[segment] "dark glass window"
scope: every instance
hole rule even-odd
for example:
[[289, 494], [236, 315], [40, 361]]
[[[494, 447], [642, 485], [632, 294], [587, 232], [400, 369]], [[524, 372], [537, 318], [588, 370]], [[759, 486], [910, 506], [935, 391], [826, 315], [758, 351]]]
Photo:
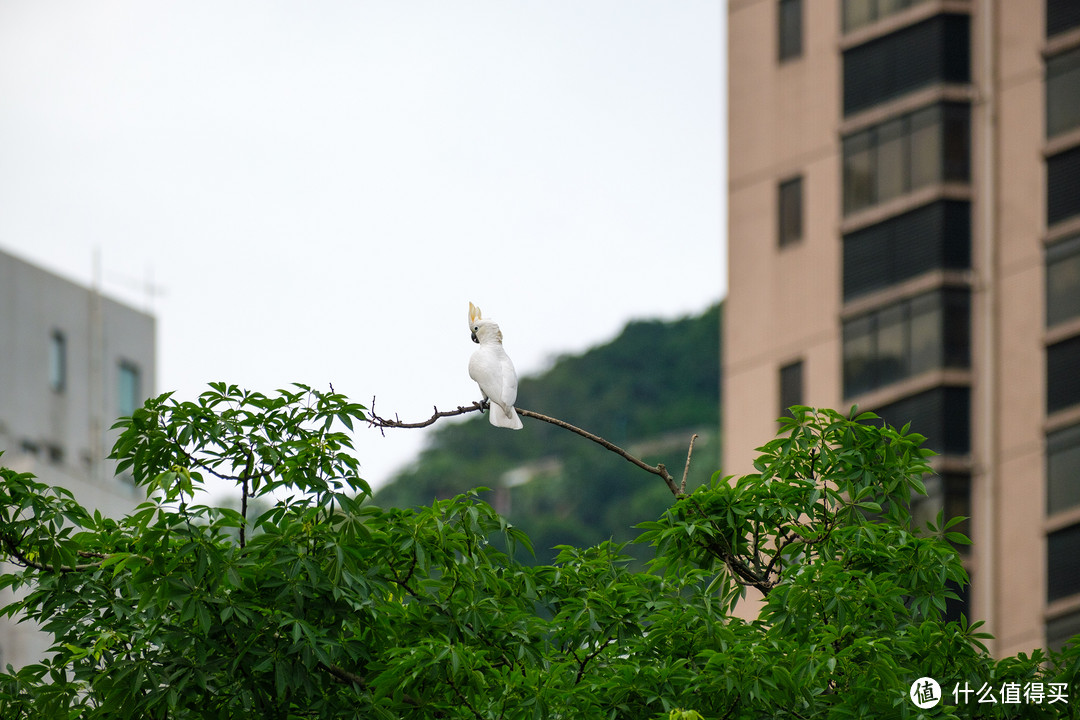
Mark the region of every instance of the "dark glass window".
[[843, 31], [848, 32], [854, 30], [924, 1], [925, 0], [844, 0], [843, 7]]
[[1047, 159], [1047, 220], [1050, 225], [1080, 214], [1080, 146], [1058, 154]]
[[778, 17], [778, 35], [779, 59], [782, 61], [801, 56], [802, 52], [803, 17], [802, 0], [779, 0]]
[[1046, 640], [1048, 649], [1057, 652], [1062, 650], [1067, 641], [1080, 633], [1080, 610], [1061, 617], [1050, 620], [1046, 623]]
[[876, 164], [876, 131], [872, 128], [852, 135], [843, 140], [843, 181], [844, 187], [843, 204], [845, 214], [869, 207], [877, 202], [875, 170]]
[[1080, 424], [1047, 434], [1047, 514], [1054, 514], [1080, 505]]
[[843, 369], [845, 398], [858, 395], [929, 370], [948, 367], [968, 367], [970, 363], [970, 295], [968, 290], [950, 288], [927, 293], [875, 311], [846, 322], [843, 328]]
[[[971, 533], [970, 526], [971, 507], [970, 498], [970, 476], [965, 473], [941, 473], [922, 478], [928, 495], [913, 497], [911, 504], [912, 523], [915, 528], [922, 528], [928, 523], [937, 523], [937, 515], [942, 514], [945, 521], [958, 517], [968, 518], [951, 528], [969, 537]], [[962, 550], [969, 546], [957, 546]]]
[[965, 83], [970, 82], [969, 16], [942, 14], [850, 49], [843, 53], [844, 113], [848, 115], [938, 82]]
[[1080, 336], [1076, 336], [1047, 347], [1047, 412], [1054, 412], [1080, 403]]
[[779, 379], [780, 415], [786, 415], [790, 407], [803, 404], [803, 364], [801, 360], [780, 368]]
[[1047, 538], [1047, 601], [1054, 601], [1080, 592], [1080, 524], [1050, 533]]
[[778, 240], [781, 247], [797, 242], [803, 238], [803, 185], [801, 177], [796, 177], [780, 184], [778, 188]]
[[66, 387], [66, 372], [67, 368], [66, 337], [61, 331], [55, 330], [50, 337], [49, 354], [49, 368], [50, 388], [54, 391], [59, 393], [64, 391]]
[[1075, 0], [1046, 0], [1046, 33], [1048, 37], [1061, 33], [1076, 27], [1080, 26], [1080, 3]]
[[1076, 236], [1046, 248], [1046, 322], [1049, 327], [1080, 317], [1080, 236]]
[[952, 103], [942, 103], [918, 110], [850, 135], [843, 139], [843, 211], [848, 214], [882, 203], [927, 185], [945, 181], [968, 181], [969, 174], [970, 138], [968, 105]]
[[1067, 131], [1080, 127], [1080, 46], [1048, 59], [1046, 63], [1046, 103], [1047, 137], [1050, 138]]
[[883, 289], [931, 270], [942, 269], [965, 269], [970, 267], [971, 228], [969, 203], [958, 201], [937, 201], [844, 236], [843, 241], [843, 283], [844, 299], [849, 300], [863, 294]]
[[937, 387], [874, 410], [888, 424], [898, 428], [910, 422], [910, 431], [924, 435], [927, 439], [923, 446], [943, 454], [966, 455], [970, 450], [970, 390], [966, 387]]
[[[971, 586], [970, 582], [966, 585], [960, 586], [953, 581], [946, 581], [946, 588], [957, 595], [957, 599], [946, 599], [946, 608], [942, 619], [946, 622], [959, 622], [962, 614], [966, 618], [971, 618], [970, 597], [970, 590]], [[965, 551], [970, 546], [961, 546], [961, 551]]]

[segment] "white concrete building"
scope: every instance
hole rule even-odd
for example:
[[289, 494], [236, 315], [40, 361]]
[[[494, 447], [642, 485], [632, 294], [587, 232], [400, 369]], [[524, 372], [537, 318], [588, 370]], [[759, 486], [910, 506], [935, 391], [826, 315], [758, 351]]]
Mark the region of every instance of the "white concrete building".
[[[20, 472], [31, 472], [44, 483], [68, 488], [80, 503], [108, 515], [121, 516], [142, 500], [141, 491], [129, 481], [114, 476], [114, 464], [107, 459], [117, 432], [109, 430], [118, 417], [129, 414], [154, 392], [155, 380], [155, 319], [151, 315], [118, 302], [0, 251], [0, 452], [0, 464]], [[27, 625], [0, 620], [0, 667], [36, 662], [45, 648], [45, 638]], [[10, 602], [10, 593], [0, 593], [0, 604]]]

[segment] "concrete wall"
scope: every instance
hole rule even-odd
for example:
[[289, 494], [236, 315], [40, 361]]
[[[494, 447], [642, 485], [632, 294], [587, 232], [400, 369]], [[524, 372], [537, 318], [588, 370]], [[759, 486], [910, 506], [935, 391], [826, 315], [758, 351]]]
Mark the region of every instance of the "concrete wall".
[[[145, 497], [131, 482], [114, 476], [114, 463], [106, 458], [118, 433], [109, 430], [119, 415], [119, 368], [122, 361], [140, 369], [141, 382], [139, 404], [152, 394], [155, 386], [155, 320], [151, 315], [124, 305], [7, 254], [0, 251], [0, 450], [4, 451], [0, 464], [18, 471], [34, 473], [43, 483], [65, 487], [85, 506], [119, 518]], [[0, 620], [0, 663], [18, 666], [39, 659], [46, 646], [44, 637], [28, 626]], [[66, 375], [63, 389], [53, 389], [50, 379], [50, 347], [54, 332], [64, 335]], [[10, 594], [0, 592], [0, 604], [10, 601]]]

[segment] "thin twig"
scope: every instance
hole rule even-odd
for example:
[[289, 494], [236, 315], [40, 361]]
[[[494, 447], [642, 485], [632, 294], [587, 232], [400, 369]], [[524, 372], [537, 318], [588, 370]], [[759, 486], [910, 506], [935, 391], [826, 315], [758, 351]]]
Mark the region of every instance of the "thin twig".
[[516, 408], [518, 414], [546, 422], [568, 430], [594, 442], [622, 457], [640, 468], [657, 476], [664, 480], [668, 487], [675, 497], [681, 497], [679, 489], [674, 480], [662, 462], [654, 466], [650, 465], [610, 442], [598, 436], [564, 421], [535, 412], [520, 408]]
[[696, 433], [691, 436], [690, 441], [680, 489], [680, 494], [685, 496], [686, 483], [691, 460], [691, 457], [695, 440], [699, 437]]

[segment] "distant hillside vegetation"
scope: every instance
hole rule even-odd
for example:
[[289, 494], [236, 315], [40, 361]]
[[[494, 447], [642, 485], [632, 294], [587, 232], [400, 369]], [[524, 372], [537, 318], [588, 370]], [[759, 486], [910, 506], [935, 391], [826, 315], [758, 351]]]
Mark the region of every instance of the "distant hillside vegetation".
[[[558, 544], [590, 545], [606, 539], [627, 540], [637, 535], [632, 525], [659, 515], [673, 500], [663, 481], [576, 434], [526, 417], [522, 431], [506, 431], [491, 427], [486, 417], [477, 414], [462, 422], [444, 421], [416, 462], [375, 494], [376, 505], [405, 507], [422, 505], [482, 486], [493, 490], [484, 497], [533, 539], [539, 561], [551, 559], [550, 548]], [[664, 462], [674, 476], [681, 477], [691, 433], [699, 433], [687, 487], [702, 484], [719, 468], [720, 338], [722, 304], [716, 304], [702, 314], [669, 322], [654, 320], [630, 322], [616, 339], [578, 355], [560, 357], [546, 373], [521, 379], [517, 406], [565, 420], [627, 449], [650, 464]]]

